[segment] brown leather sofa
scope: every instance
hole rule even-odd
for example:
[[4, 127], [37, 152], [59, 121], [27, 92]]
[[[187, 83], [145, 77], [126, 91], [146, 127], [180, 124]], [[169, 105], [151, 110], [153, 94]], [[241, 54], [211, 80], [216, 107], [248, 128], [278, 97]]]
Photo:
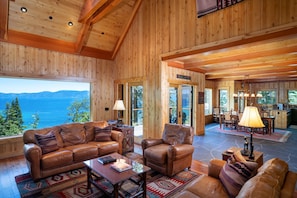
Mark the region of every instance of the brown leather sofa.
[[190, 168], [192, 161], [192, 155], [194, 151], [194, 147], [192, 146], [193, 138], [194, 134], [193, 127], [191, 127], [175, 124], [165, 124], [164, 130], [162, 135], [162, 139], [144, 139], [142, 142], [143, 156], [144, 160], [144, 164], [161, 173], [165, 175], [172, 176], [186, 168]]
[[123, 134], [118, 131], [111, 130], [106, 121], [95, 121], [97, 122], [77, 123], [65, 124], [48, 128], [25, 131], [23, 135], [24, 149], [24, 153], [30, 173], [33, 179], [36, 180], [52, 175], [75, 169], [84, 167], [83, 161], [111, 153], [115, 152], [122, 153], [122, 146]]
[[[241, 198], [267, 198], [265, 197], [274, 198], [292, 198], [294, 194], [295, 187], [297, 178], [297, 174], [288, 170], [288, 164], [282, 160], [277, 158], [273, 158], [265, 162], [257, 171], [256, 175], [251, 178], [244, 183], [236, 197]], [[209, 166], [208, 175], [201, 175], [198, 179], [194, 181], [187, 187], [182, 191], [174, 197], [177, 198], [190, 198], [194, 197], [211, 198], [219, 197], [222, 198], [226, 198], [230, 197], [220, 179], [219, 175], [222, 169], [226, 162], [222, 160], [216, 159], [210, 160]]]

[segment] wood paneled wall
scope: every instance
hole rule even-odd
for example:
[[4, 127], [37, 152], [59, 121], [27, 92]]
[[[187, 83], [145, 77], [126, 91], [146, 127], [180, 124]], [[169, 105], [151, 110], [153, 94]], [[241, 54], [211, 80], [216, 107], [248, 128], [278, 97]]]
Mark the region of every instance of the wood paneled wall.
[[[109, 61], [86, 57], [67, 54], [63, 53], [28, 47], [12, 44], [0, 42], [0, 77], [19, 77], [28, 78], [47, 79], [71, 81], [91, 82], [91, 92], [92, 96], [91, 101], [92, 120], [104, 120], [113, 119], [114, 113], [112, 109], [114, 103], [113, 80], [113, 68], [114, 61]], [[7, 139], [0, 139], [0, 159], [4, 157], [18, 155], [23, 152], [22, 149], [22, 137], [16, 137], [7, 141]], [[105, 107], [109, 107], [109, 111], [104, 110]]]
[[[247, 0], [230, 7], [205, 16], [198, 19], [196, 16], [196, 1], [166, 0], [148, 0], [143, 2], [135, 19], [119, 51], [115, 60], [116, 64], [116, 79], [140, 77], [146, 77], [144, 84], [144, 137], [159, 137], [164, 125], [168, 117], [166, 110], [159, 107], [164, 107], [167, 89], [168, 79], [164, 73], [169, 71], [175, 75], [180, 72], [178, 69], [165, 70], [166, 65], [160, 62], [160, 57], [163, 54], [197, 46], [207, 43], [214, 45], [219, 41], [236, 37], [243, 37], [252, 33], [263, 34], [268, 30], [275, 30], [291, 24], [296, 25], [297, 19], [295, 11], [297, 8], [297, 0]], [[193, 83], [197, 83], [197, 90], [204, 90], [204, 75], [197, 75], [197, 81], [192, 80]], [[197, 119], [196, 128], [196, 133], [199, 134], [201, 130], [204, 130], [204, 119]], [[204, 113], [198, 109], [203, 109], [198, 106], [196, 110], [197, 116], [201, 118]], [[234, 87], [234, 82], [230, 89], [233, 95]], [[234, 104], [231, 100], [230, 107]]]

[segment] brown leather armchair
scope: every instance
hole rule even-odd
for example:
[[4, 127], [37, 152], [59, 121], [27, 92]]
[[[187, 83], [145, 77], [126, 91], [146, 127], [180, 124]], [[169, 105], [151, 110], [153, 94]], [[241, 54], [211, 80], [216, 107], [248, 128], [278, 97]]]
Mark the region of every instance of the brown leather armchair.
[[192, 145], [194, 133], [193, 127], [186, 126], [175, 124], [165, 124], [162, 139], [146, 139], [142, 140], [142, 146], [143, 152], [144, 164], [161, 173], [168, 176], [172, 176], [186, 168], [190, 168], [192, 161], [192, 155], [194, 151], [194, 147]]

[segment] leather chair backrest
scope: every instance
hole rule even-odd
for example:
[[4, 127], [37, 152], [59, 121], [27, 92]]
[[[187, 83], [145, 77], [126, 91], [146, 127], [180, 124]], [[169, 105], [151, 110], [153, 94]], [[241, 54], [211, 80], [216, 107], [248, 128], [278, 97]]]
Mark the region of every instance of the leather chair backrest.
[[179, 124], [171, 124], [167, 123], [169, 124], [165, 124], [163, 132], [162, 138], [164, 142], [165, 143], [173, 145], [176, 144], [192, 144], [194, 135], [194, 131], [193, 127], [181, 125]]

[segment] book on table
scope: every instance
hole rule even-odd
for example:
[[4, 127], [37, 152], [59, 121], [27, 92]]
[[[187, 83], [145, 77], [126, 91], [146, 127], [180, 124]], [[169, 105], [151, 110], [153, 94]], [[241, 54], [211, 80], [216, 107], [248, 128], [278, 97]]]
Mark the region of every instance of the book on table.
[[132, 169], [132, 165], [128, 164], [124, 162], [116, 162], [112, 164], [111, 167], [119, 172], [122, 172], [127, 170]]
[[110, 156], [102, 156], [104, 157], [99, 157], [98, 160], [99, 163], [103, 164], [107, 164], [113, 162], [117, 161], [116, 160], [114, 157]]

